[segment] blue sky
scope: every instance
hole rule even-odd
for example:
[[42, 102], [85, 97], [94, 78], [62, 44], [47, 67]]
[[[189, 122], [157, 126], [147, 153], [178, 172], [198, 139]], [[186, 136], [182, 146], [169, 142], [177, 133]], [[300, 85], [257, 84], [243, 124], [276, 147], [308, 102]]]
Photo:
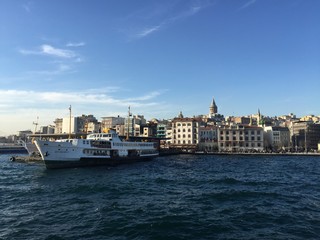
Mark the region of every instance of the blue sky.
[[99, 120], [106, 116], [126, 116], [129, 104], [134, 114], [142, 114], [147, 118], [173, 118], [181, 111], [187, 116], [207, 114], [211, 100], [214, 96], [220, 114], [237, 116], [257, 113], [258, 109], [265, 115], [272, 116], [293, 113], [299, 116], [310, 114], [319, 115], [320, 63], [320, 0], [118, 0], [57, 0], [53, 1], [33, 0], [0, 0], [0, 135], [15, 133], [19, 130], [34, 129], [32, 123], [39, 117], [40, 125], [53, 124], [55, 118], [69, 116], [68, 106], [72, 105], [73, 115], [94, 114]]

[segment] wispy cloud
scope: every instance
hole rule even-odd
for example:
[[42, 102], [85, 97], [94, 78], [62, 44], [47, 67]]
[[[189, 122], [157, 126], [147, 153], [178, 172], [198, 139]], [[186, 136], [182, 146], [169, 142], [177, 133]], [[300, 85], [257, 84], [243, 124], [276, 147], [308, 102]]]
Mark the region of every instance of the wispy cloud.
[[65, 45], [68, 47], [81, 47], [86, 45], [85, 42], [70, 42]]
[[61, 58], [66, 58], [68, 59], [77, 57], [77, 54], [73, 51], [66, 49], [64, 49], [56, 48], [50, 45], [46, 44], [43, 45], [42, 45], [36, 50], [32, 50], [20, 49], [19, 52], [25, 55], [43, 55]]
[[33, 7], [33, 2], [29, 1], [27, 2], [23, 4], [22, 3], [22, 8], [28, 13], [30, 13]]
[[54, 75], [59, 75], [69, 73], [74, 73], [75, 71], [71, 65], [61, 63], [59, 64], [58, 64], [56, 68], [52, 70], [42, 70], [28, 71], [26, 74], [30, 76], [41, 75], [49, 75], [47, 76]]
[[[168, 8], [167, 11], [169, 12], [162, 12], [163, 17], [158, 20], [158, 24], [154, 24], [154, 25], [150, 27], [146, 27], [136, 33], [135, 32], [134, 38], [137, 39], [146, 37], [166, 27], [167, 27], [176, 22], [193, 16], [197, 14], [202, 10], [208, 7], [213, 5], [215, 2], [209, 1], [203, 1], [199, 0], [201, 1], [192, 1], [192, 5], [186, 6], [183, 10], [177, 11], [173, 11], [174, 7]], [[149, 17], [147, 18], [148, 22], [150, 22], [150, 18], [152, 18], [152, 13], [151, 15], [150, 11], [146, 11], [146, 13]], [[139, 12], [139, 17], [143, 14], [140, 10]], [[158, 16], [158, 11], [154, 10]], [[129, 17], [133, 19], [133, 16]]]
[[160, 30], [161, 26], [162, 25], [157, 25], [159, 26], [155, 26], [148, 28], [147, 28], [136, 34], [138, 35], [135, 35], [139, 38], [145, 37], [156, 31]]
[[247, 2], [238, 9], [238, 11], [244, 10], [245, 9], [256, 3], [256, 0], [250, 0]]
[[162, 93], [159, 91], [155, 91], [148, 93], [144, 95], [131, 98], [116, 98], [109, 94], [119, 92], [121, 88], [115, 87], [108, 87], [110, 88], [96, 89], [87, 89], [89, 90], [75, 92], [69, 91], [61, 92], [63, 91], [37, 91], [15, 90], [0, 90], [0, 94], [5, 100], [1, 102], [0, 108], [6, 106], [11, 109], [12, 105], [15, 105], [23, 103], [33, 107], [36, 105], [46, 107], [44, 108], [48, 107], [48, 104], [57, 103], [64, 104], [68, 103], [81, 104], [87, 104], [89, 108], [93, 104], [114, 104], [118, 106], [136, 105], [137, 106], [143, 104], [149, 104], [148, 101], [154, 99]]

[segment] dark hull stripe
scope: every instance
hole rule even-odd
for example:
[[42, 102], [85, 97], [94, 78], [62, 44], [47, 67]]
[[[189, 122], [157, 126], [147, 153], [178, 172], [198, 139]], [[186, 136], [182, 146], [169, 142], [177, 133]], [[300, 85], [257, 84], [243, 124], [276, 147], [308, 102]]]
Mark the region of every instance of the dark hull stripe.
[[101, 166], [116, 166], [122, 164], [126, 164], [138, 162], [143, 161], [148, 161], [158, 156], [142, 156], [144, 157], [138, 156], [140, 157], [134, 156], [136, 157], [123, 157], [101, 158], [80, 158], [82, 159], [76, 161], [50, 160], [45, 160], [46, 169], [72, 168], [77, 167], [82, 167]]

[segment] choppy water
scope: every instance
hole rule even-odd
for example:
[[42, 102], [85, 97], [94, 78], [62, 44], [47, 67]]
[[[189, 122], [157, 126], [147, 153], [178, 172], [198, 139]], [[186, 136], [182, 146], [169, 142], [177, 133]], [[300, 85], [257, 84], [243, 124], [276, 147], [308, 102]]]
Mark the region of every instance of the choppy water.
[[273, 157], [201, 156], [183, 155], [158, 158], [152, 161], [109, 168], [103, 167], [80, 169], [46, 170], [44, 165], [37, 163], [33, 164], [10, 162], [7, 155], [0, 155], [0, 239], [320, 239], [320, 157]]

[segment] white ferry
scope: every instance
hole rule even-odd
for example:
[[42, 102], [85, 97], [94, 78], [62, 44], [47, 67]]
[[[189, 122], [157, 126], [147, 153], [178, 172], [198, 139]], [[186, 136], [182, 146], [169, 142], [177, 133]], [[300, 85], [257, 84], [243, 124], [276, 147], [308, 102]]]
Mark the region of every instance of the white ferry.
[[59, 168], [93, 166], [104, 165], [116, 165], [124, 163], [129, 163], [139, 161], [149, 160], [159, 155], [159, 152], [157, 148], [157, 144], [153, 142], [144, 142], [122, 141], [115, 131], [111, 130], [107, 133], [95, 133], [87, 135], [87, 139], [65, 139], [53, 141], [39, 139], [35, 141], [37, 147], [45, 164], [48, 169]]

